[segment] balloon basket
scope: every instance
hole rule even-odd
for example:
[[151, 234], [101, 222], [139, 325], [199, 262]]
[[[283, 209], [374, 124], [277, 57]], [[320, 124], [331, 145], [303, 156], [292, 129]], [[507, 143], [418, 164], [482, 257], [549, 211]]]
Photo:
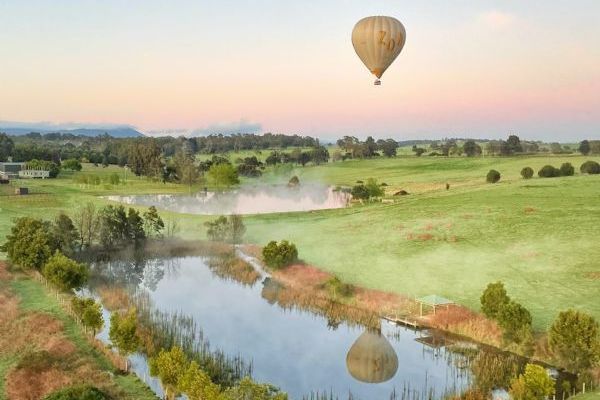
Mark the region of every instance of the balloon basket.
[[381, 85], [381, 81], [378, 79], [377, 79], [374, 81], [374, 85], [379, 86]]

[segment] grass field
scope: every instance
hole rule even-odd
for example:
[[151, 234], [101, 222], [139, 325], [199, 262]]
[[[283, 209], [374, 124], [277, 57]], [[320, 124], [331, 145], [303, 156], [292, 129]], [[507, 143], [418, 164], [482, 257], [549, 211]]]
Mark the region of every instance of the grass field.
[[[572, 307], [590, 312], [600, 320], [600, 302], [596, 299], [600, 288], [600, 247], [596, 244], [600, 219], [600, 176], [577, 175], [563, 178], [521, 180], [519, 172], [523, 167], [530, 166], [536, 171], [544, 165], [571, 162], [578, 169], [580, 164], [594, 157], [566, 156], [550, 156], [495, 158], [442, 158], [425, 156], [340, 162], [281, 170], [277, 173], [268, 171], [261, 180], [265, 182], [286, 182], [293, 173], [299, 176], [301, 182], [316, 181], [336, 185], [348, 185], [372, 177], [388, 184], [386, 191], [388, 203], [357, 205], [347, 209], [312, 212], [250, 216], [245, 218], [248, 229], [246, 237], [249, 242], [263, 244], [272, 239], [290, 239], [298, 245], [301, 258], [354, 284], [409, 295], [439, 294], [478, 310], [480, 292], [489, 282], [500, 280], [505, 282], [510, 295], [532, 311], [536, 329], [546, 329], [559, 310]], [[12, 218], [25, 214], [48, 217], [61, 210], [71, 210], [88, 201], [104, 203], [98, 196], [119, 194], [188, 192], [188, 187], [133, 178], [130, 173], [126, 184], [85, 187], [77, 184], [68, 176], [53, 180], [25, 182], [38, 194], [20, 197], [0, 197], [0, 238], [7, 233]], [[204, 238], [203, 222], [207, 217], [163, 213], [164, 218], [178, 218], [182, 237]], [[124, 174], [122, 169], [115, 167], [103, 168], [86, 165], [83, 173], [107, 176], [112, 173]], [[495, 185], [485, 183], [485, 175], [491, 167], [501, 172], [502, 180]], [[390, 196], [399, 189], [407, 190], [411, 195], [399, 197]]]

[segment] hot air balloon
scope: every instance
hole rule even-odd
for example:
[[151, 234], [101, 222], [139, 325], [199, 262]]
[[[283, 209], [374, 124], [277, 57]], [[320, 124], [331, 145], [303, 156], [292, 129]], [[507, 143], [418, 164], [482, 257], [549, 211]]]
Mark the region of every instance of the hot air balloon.
[[378, 332], [368, 330], [363, 333], [354, 343], [347, 354], [346, 361], [347, 369], [354, 378], [362, 382], [371, 383], [379, 383], [384, 382], [390, 379], [396, 374], [398, 367], [398, 358], [393, 348], [387, 339]]
[[352, 43], [358, 56], [372, 74], [376, 76], [375, 85], [381, 85], [380, 79], [383, 74], [401, 52], [405, 43], [406, 37], [406, 32], [404, 27], [401, 22], [392, 17], [382, 16], [372, 16], [361, 19], [355, 26], [352, 32]]

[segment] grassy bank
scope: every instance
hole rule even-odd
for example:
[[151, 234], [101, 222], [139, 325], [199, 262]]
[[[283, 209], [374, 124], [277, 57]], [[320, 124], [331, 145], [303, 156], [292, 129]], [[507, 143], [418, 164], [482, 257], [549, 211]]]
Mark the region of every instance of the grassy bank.
[[[119, 398], [128, 399], [152, 399], [156, 398], [149, 388], [133, 375], [113, 375], [115, 369], [111, 362], [97, 349], [91, 344], [89, 339], [71, 317], [62, 309], [55, 296], [40, 283], [24, 275], [4, 272], [1, 276], [0, 285], [0, 295], [3, 301], [3, 317], [7, 318], [2, 328], [6, 340], [0, 340], [0, 399], [11, 398], [36, 398], [49, 391], [71, 384], [84, 382], [100, 387]], [[37, 354], [42, 354], [48, 364], [30, 361]]]

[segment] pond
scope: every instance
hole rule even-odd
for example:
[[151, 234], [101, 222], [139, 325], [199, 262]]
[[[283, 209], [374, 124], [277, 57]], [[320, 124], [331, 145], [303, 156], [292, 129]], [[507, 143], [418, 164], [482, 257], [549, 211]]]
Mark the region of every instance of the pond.
[[303, 184], [297, 186], [277, 185], [243, 186], [230, 191], [216, 192], [202, 191], [198, 193], [187, 195], [172, 195], [165, 194], [117, 196], [106, 196], [109, 200], [133, 205], [148, 206], [155, 206], [162, 209], [182, 213], [208, 215], [237, 214], [253, 214], [306, 211], [338, 208], [342, 208], [347, 205], [350, 198], [349, 194], [329, 186], [316, 184]]
[[[103, 282], [119, 283], [148, 297], [153, 308], [164, 313], [192, 316], [201, 328], [203, 337], [210, 341], [210, 347], [219, 349], [228, 355], [239, 356], [251, 365], [253, 378], [258, 381], [272, 383], [288, 393], [291, 399], [310, 398], [311, 393], [325, 393], [339, 399], [418, 399], [439, 398], [461, 393], [475, 384], [489, 391], [504, 386], [525, 364], [516, 357], [488, 351], [468, 342], [449, 338], [429, 330], [415, 331], [382, 321], [380, 332], [344, 323], [333, 324], [325, 317], [295, 308], [283, 308], [278, 305], [270, 278], [261, 278], [253, 284], [241, 284], [234, 280], [217, 276], [209, 266], [209, 258], [196, 256], [139, 261], [114, 261], [94, 264], [93, 269]], [[133, 368], [143, 377], [148, 378], [147, 367], [143, 359], [136, 355]], [[151, 382], [156, 390], [157, 381]]]

